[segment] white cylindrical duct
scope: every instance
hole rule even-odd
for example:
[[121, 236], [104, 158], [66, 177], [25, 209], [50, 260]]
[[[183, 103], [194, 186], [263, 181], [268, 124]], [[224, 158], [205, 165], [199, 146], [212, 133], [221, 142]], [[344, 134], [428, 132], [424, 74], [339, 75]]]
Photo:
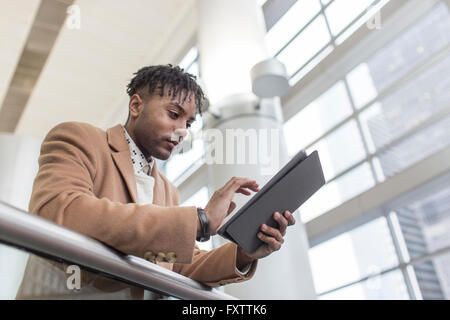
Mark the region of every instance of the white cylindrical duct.
[[[21, 137], [7, 133], [0, 133], [0, 148], [1, 152], [0, 161], [0, 200], [19, 208], [28, 211], [28, 204], [31, 194], [33, 182], [38, 169], [38, 161], [40, 146], [40, 141], [27, 137]], [[14, 299], [18, 288], [22, 279], [28, 257], [28, 254], [15, 248], [0, 244], [0, 299]]]

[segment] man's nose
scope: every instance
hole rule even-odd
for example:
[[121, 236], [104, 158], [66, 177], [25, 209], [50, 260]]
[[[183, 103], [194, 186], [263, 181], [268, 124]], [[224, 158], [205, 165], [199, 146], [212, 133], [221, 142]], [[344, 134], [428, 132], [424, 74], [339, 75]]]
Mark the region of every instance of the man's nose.
[[188, 130], [179, 128], [181, 129], [179, 129], [175, 130], [172, 136], [173, 140], [180, 142], [188, 135]]

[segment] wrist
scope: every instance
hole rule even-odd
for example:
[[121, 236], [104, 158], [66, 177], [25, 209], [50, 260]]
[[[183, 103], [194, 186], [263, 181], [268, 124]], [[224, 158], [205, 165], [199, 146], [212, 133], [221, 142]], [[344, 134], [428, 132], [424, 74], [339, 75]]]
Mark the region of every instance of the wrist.
[[246, 266], [254, 262], [256, 259], [249, 256], [242, 248], [238, 247], [237, 250], [236, 263], [236, 267], [240, 270], [244, 268]]
[[215, 217], [211, 215], [210, 210], [207, 205], [204, 209], [203, 209], [208, 220], [209, 224], [209, 232], [210, 236], [216, 235], [215, 230], [217, 227], [217, 222], [213, 218]]

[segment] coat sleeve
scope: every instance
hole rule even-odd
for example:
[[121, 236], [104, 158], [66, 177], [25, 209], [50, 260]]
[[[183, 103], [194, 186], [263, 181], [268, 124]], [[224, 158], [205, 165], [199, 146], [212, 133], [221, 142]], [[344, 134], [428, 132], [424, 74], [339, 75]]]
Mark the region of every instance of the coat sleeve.
[[98, 240], [124, 253], [142, 257], [148, 252], [175, 252], [178, 261], [182, 263], [191, 263], [193, 257], [196, 235], [197, 215], [195, 207], [163, 207], [151, 204], [147, 205], [140, 205], [133, 203], [124, 204], [105, 198], [97, 198], [94, 194], [93, 189], [99, 158], [96, 154], [96, 149], [92, 142], [94, 132], [90, 132], [88, 127], [78, 123], [65, 123], [57, 126], [49, 132], [43, 142], [39, 159], [39, 170], [34, 182], [29, 208], [31, 212], [65, 227]]
[[[213, 287], [224, 285], [230, 283], [236, 283], [251, 279], [256, 271], [257, 261], [253, 262], [249, 271], [245, 276], [237, 272], [236, 267], [237, 245], [230, 242], [220, 247], [210, 251], [200, 250], [197, 245], [195, 247], [193, 261], [189, 264], [175, 263], [172, 270], [192, 279]], [[178, 190], [173, 186], [172, 186], [175, 204], [179, 204], [179, 197]]]

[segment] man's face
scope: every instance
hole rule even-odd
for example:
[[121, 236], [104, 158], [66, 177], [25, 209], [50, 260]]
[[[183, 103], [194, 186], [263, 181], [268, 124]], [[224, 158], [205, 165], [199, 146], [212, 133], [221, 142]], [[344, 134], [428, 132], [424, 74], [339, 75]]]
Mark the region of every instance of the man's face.
[[183, 103], [181, 94], [176, 97], [168, 96], [166, 92], [162, 98], [157, 90], [145, 101], [135, 94], [130, 101], [130, 118], [127, 126], [127, 130], [146, 157], [152, 156], [161, 160], [165, 160], [169, 158], [174, 147], [183, 140], [187, 133], [187, 129], [195, 119], [195, 114], [196, 108], [194, 96], [188, 97]]

